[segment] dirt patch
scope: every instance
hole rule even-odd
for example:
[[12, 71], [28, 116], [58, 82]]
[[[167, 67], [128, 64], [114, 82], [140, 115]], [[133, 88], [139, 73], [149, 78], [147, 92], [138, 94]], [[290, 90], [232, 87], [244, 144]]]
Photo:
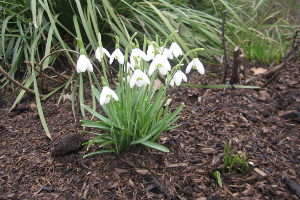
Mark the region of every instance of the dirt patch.
[[[5, 115], [10, 103], [4, 108], [0, 108], [0, 199], [197, 199], [201, 200], [230, 199], [298, 199], [296, 195], [286, 187], [286, 177], [300, 184], [300, 125], [296, 115], [285, 116], [287, 112], [300, 112], [300, 95], [299, 64], [295, 64], [280, 75], [280, 79], [261, 91], [228, 89], [224, 90], [177, 88], [171, 90], [173, 107], [183, 102], [185, 106], [180, 118], [181, 127], [162, 135], [159, 141], [170, 149], [170, 153], [164, 153], [144, 148], [132, 149], [118, 157], [112, 154], [101, 155], [83, 159], [83, 155], [88, 152], [84, 149], [77, 153], [57, 158], [51, 157], [51, 142], [43, 132], [34, 103], [34, 99], [30, 98], [21, 103], [15, 111]], [[79, 123], [74, 121], [71, 109], [71, 102], [67, 100], [56, 107], [57, 97], [53, 97], [44, 104], [46, 118], [54, 138], [71, 133], [80, 133], [86, 136]], [[212, 171], [221, 168], [224, 143], [230, 141], [235, 150], [247, 153], [249, 160], [254, 164], [246, 174], [234, 173], [221, 173], [224, 187], [220, 188], [212, 176]], [[193, 72], [189, 77], [189, 82], [198, 83], [215, 83], [216, 79], [200, 76]], [[252, 84], [261, 84], [258, 79]], [[258, 173], [257, 168], [264, 173]]]

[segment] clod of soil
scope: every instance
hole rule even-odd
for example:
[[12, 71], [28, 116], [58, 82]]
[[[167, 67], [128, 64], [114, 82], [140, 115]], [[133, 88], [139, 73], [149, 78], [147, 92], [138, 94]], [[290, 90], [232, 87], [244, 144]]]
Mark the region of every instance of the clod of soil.
[[83, 145], [82, 145], [85, 141], [84, 137], [81, 134], [77, 133], [68, 133], [70, 134], [63, 135], [60, 137], [56, 138], [53, 142], [53, 148], [51, 152], [52, 157], [56, 157], [63, 156], [77, 152], [83, 148]]

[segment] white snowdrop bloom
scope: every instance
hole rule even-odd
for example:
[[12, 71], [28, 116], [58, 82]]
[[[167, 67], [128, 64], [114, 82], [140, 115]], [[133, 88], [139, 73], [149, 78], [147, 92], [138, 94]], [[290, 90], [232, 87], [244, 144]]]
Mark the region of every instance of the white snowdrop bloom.
[[147, 61], [147, 57], [146, 53], [141, 50], [138, 48], [134, 48], [131, 53], [130, 60], [131, 65], [134, 67], [140, 64], [140, 62], [142, 59], [146, 61]]
[[155, 55], [155, 49], [154, 45], [149, 45], [147, 51], [147, 55], [146, 53], [147, 57], [146, 56], [148, 62], [149, 61], [150, 61], [154, 59]]
[[169, 59], [173, 59], [173, 54], [171, 50], [167, 48], [163, 47], [160, 47], [160, 54], [161, 54], [168, 58]]
[[180, 46], [175, 42], [173, 42], [170, 47], [170, 50], [172, 53], [176, 58], [184, 54], [183, 53], [183, 52]]
[[159, 54], [155, 56], [151, 64], [150, 63], [149, 71], [149, 73], [150, 77], [157, 68], [159, 71], [162, 75], [166, 75], [168, 72], [169, 71], [171, 70], [171, 66], [168, 60], [164, 55]]
[[107, 57], [110, 57], [110, 54], [105, 48], [101, 47], [102, 48], [98, 47], [95, 52], [95, 56], [98, 61], [99, 61], [100, 63], [103, 58], [104, 53]]
[[178, 86], [183, 82], [181, 81], [187, 82], [187, 76], [180, 70], [179, 70], [174, 74], [173, 78], [170, 83], [171, 86], [174, 86], [174, 82], [176, 86]]
[[190, 69], [194, 69], [199, 70], [197, 71], [201, 74], [204, 74], [205, 72], [204, 66], [203, 65], [201, 61], [197, 58], [196, 58], [192, 60], [188, 65], [186, 69], [186, 74], [187, 74], [192, 70]]
[[138, 69], [136, 70], [135, 70], [133, 75], [132, 76], [130, 80], [130, 87], [132, 88], [136, 85], [138, 87], [140, 87], [144, 85], [150, 84], [150, 81], [148, 77], [145, 73]]
[[112, 64], [114, 59], [117, 59], [119, 63], [120, 64], [124, 64], [124, 56], [120, 49], [118, 48], [116, 49], [115, 50], [111, 55], [110, 58], [110, 64]]
[[100, 105], [108, 104], [112, 98], [117, 101], [118, 101], [118, 97], [116, 93], [107, 86], [105, 86], [105, 88], [104, 86], [100, 95]]
[[93, 72], [93, 68], [91, 63], [89, 59], [88, 59], [86, 55], [81, 54], [79, 57], [79, 60], [78, 58], [76, 69], [77, 69], [77, 73], [85, 72], [87, 70], [91, 72]]

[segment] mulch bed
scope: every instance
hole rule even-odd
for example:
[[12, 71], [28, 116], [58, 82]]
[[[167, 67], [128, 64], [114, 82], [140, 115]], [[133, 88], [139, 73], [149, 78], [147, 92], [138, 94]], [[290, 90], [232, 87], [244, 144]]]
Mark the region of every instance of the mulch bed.
[[[78, 152], [56, 158], [51, 157], [52, 142], [46, 137], [41, 126], [33, 97], [26, 98], [10, 114], [5, 114], [12, 102], [8, 102], [6, 106], [0, 109], [0, 199], [183, 199], [211, 200], [216, 199], [299, 199], [294, 192], [288, 189], [286, 180], [292, 180], [296, 183], [300, 184], [300, 115], [300, 78], [299, 62], [282, 71], [278, 80], [272, 82], [270, 86], [259, 91], [240, 89], [231, 89], [221, 90], [207, 89], [175, 88], [170, 91], [173, 107], [183, 102], [186, 106], [180, 116], [181, 127], [163, 134], [159, 141], [170, 149], [170, 153], [163, 153], [145, 148], [135, 148], [123, 153], [118, 157], [112, 154], [99, 155], [83, 159], [83, 155], [88, 152], [85, 148]], [[90, 136], [83, 132], [79, 123], [74, 121], [71, 109], [71, 103], [68, 99], [57, 106], [57, 95], [44, 102], [44, 111], [54, 139], [70, 133], [82, 133], [86, 139]], [[223, 180], [223, 188], [219, 187], [212, 175], [213, 171], [222, 168], [224, 142], [229, 142], [236, 152], [240, 151], [247, 154], [250, 162], [254, 164], [247, 173], [220, 173]], [[194, 73], [189, 76], [189, 82], [200, 83], [216, 83], [217, 79], [206, 76], [199, 76]], [[259, 86], [263, 79], [259, 78], [250, 84]], [[254, 76], [248, 73], [246, 79]]]

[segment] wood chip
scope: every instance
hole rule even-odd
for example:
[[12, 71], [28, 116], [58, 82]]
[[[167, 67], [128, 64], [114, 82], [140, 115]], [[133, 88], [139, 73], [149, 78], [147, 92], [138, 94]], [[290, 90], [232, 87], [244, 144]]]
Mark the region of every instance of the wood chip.
[[255, 169], [253, 170], [259, 174], [264, 177], [268, 175], [267, 174], [258, 168], [254, 168]]
[[188, 166], [188, 163], [176, 163], [172, 164], [168, 164], [167, 167], [170, 168], [180, 167], [184, 167]]
[[140, 169], [136, 169], [136, 172], [143, 175], [149, 174], [149, 171], [147, 170]]

